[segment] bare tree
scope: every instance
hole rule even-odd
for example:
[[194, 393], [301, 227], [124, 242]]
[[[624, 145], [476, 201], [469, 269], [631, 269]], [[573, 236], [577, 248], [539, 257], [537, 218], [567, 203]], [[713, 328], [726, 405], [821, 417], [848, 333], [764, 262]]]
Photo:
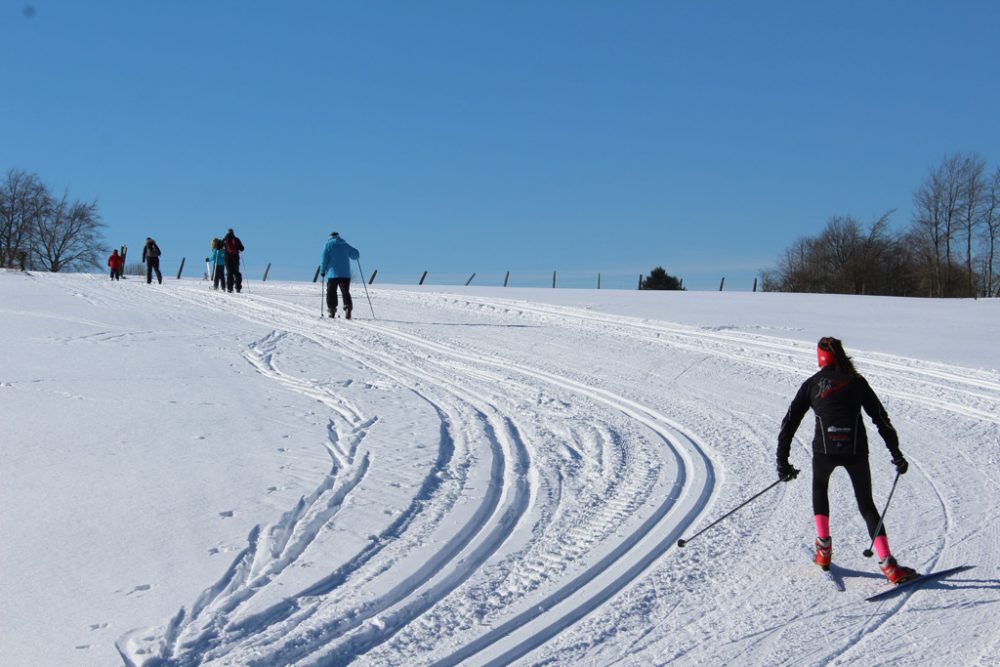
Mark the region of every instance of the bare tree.
[[56, 272], [65, 269], [82, 269], [100, 265], [98, 258], [103, 246], [98, 230], [104, 225], [100, 222], [96, 201], [88, 203], [68, 200], [68, 194], [64, 194], [60, 200], [52, 205], [48, 215], [42, 217], [38, 224], [34, 254], [39, 266], [45, 270]]
[[966, 266], [968, 296], [976, 296], [975, 275], [973, 264], [973, 249], [977, 228], [981, 227], [985, 193], [986, 195], [985, 164], [982, 158], [972, 153], [962, 159], [960, 169], [961, 188], [960, 211], [960, 226], [965, 238]]
[[998, 165], [984, 192], [981, 216], [984, 233], [985, 256], [983, 270], [984, 290], [986, 294], [1000, 296], [1000, 287], [998, 283], [996, 266], [997, 256], [996, 248], [998, 239], [1000, 235], [1000, 167]]
[[900, 247], [904, 243], [889, 231], [889, 220], [894, 211], [890, 210], [875, 219], [866, 227], [852, 216], [832, 216], [818, 237], [804, 237], [795, 242], [782, 256], [776, 269], [764, 273], [763, 290], [768, 291], [897, 295], [913, 293], [914, 289], [909, 264], [912, 260], [913, 254]]
[[51, 204], [51, 197], [48, 190], [35, 175], [18, 170], [12, 169], [7, 174], [0, 186], [0, 265], [23, 265], [31, 253], [39, 220], [48, 214]]
[[962, 174], [962, 167], [966, 158], [957, 153], [945, 158], [939, 166], [931, 171], [924, 183], [919, 187], [915, 195], [915, 213], [914, 224], [921, 230], [924, 242], [929, 244], [931, 252], [922, 254], [928, 255], [931, 261], [932, 280], [930, 296], [950, 296], [954, 291], [954, 264], [952, 254], [952, 245], [957, 235], [965, 189]]

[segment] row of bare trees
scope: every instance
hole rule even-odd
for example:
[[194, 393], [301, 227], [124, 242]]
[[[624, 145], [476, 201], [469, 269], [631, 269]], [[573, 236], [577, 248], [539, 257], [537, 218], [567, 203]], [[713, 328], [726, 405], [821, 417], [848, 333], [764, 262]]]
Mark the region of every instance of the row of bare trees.
[[101, 266], [100, 258], [104, 251], [101, 235], [101, 221], [96, 201], [86, 202], [71, 200], [65, 191], [61, 197], [54, 196], [47, 186], [34, 174], [13, 169], [8, 171], [0, 185], [0, 266], [57, 272], [63, 270], [82, 270]]
[[1000, 233], [1000, 166], [989, 174], [984, 160], [976, 154], [955, 154], [947, 157], [929, 173], [914, 195], [914, 209], [910, 227], [900, 232], [893, 232], [889, 226], [892, 210], [865, 225], [851, 216], [830, 218], [818, 236], [801, 238], [783, 253], [775, 269], [763, 273], [763, 289], [771, 291], [946, 297], [1000, 296], [1000, 270], [997, 244]]

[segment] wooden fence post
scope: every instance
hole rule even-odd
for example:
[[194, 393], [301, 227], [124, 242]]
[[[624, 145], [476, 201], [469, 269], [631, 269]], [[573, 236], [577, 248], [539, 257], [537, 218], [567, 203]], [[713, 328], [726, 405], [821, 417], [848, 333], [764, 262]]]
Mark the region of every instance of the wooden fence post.
[[720, 284], [719, 291], [723, 291], [725, 279], [725, 277], [722, 277]]
[[601, 275], [599, 271], [597, 281], [597, 289], [601, 289]]
[[474, 271], [472, 274], [467, 281], [466, 280], [465, 286], [468, 286], [472, 281], [476, 274]]
[[314, 274], [313, 280], [312, 281], [313, 283], [317, 282], [319, 275], [321, 266], [317, 266], [317, 268]]
[[271, 267], [270, 261], [267, 265], [267, 266], [263, 275], [262, 282], [266, 282], [266, 281], [268, 277], [269, 271]]
[[508, 282], [510, 273], [508, 270], [505, 275], [503, 286], [506, 287], [508, 286]]
[[640, 273], [637, 290], [642, 290], [642, 287], [643, 277]]
[[552, 288], [555, 288], [556, 286], [556, 273], [554, 270], [552, 280]]
[[182, 272], [185, 264], [185, 259], [187, 258], [182, 258], [179, 269], [177, 275], [177, 277], [178, 281], [181, 277]]
[[422, 275], [418, 283], [418, 285], [423, 285], [423, 284], [428, 272], [425, 270]]
[[377, 269], [373, 271], [369, 280], [368, 283], [370, 285], [372, 284], [374, 280], [378, 270]]
[[753, 290], [754, 294], [757, 290], [758, 280], [755, 276], [753, 286]]

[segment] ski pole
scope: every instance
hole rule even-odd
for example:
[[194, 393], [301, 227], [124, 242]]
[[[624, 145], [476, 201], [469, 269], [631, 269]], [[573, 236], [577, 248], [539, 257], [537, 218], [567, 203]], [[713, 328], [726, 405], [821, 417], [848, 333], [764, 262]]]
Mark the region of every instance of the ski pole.
[[364, 279], [364, 273], [362, 267], [361, 268], [359, 257], [356, 261], [359, 267], [360, 276], [372, 314], [373, 320], [376, 319], [374, 312], [368, 292], [366, 283]]
[[689, 542], [716, 525], [737, 511], [750, 503], [771, 489], [784, 481], [779, 479], [741, 504], [701, 530], [699, 532], [687, 539], [682, 539], [678, 540], [678, 547], [683, 547]]
[[244, 278], [242, 269], [245, 268], [245, 262], [242, 261], [242, 252], [238, 256], [238, 269], [241, 281], [246, 287], [246, 291], [249, 295], [249, 281]]
[[873, 554], [872, 548], [882, 526], [885, 514], [887, 511], [890, 503], [900, 475], [898, 470], [892, 486], [886, 503], [874, 533], [875, 537], [872, 538], [872, 542], [869, 548], [864, 551], [863, 554], [866, 558], [870, 558]]
[[325, 317], [325, 286], [326, 280], [324, 275], [321, 287], [321, 319]]

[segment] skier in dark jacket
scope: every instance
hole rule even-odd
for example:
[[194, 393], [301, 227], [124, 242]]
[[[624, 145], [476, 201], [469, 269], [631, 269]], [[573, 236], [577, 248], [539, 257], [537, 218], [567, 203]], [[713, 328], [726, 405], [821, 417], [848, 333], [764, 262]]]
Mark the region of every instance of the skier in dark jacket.
[[785, 482], [794, 479], [799, 471], [789, 463], [790, 448], [794, 435], [807, 411], [812, 408], [816, 416], [813, 443], [813, 485], [812, 489], [814, 518], [817, 532], [815, 562], [825, 569], [829, 568], [832, 556], [832, 539], [830, 533], [828, 487], [831, 474], [836, 467], [843, 466], [850, 476], [859, 510], [864, 519], [878, 555], [881, 570], [892, 583], [899, 583], [916, 575], [912, 568], [900, 566], [891, 554], [884, 523], [879, 526], [880, 514], [873, 501], [867, 436], [861, 415], [862, 408], [873, 421], [888, 449], [898, 473], [904, 475], [909, 465], [899, 449], [898, 437], [881, 402], [867, 382], [855, 369], [840, 340], [825, 336], [818, 342], [817, 355], [820, 370], [801, 385], [783, 420], [778, 438], [777, 455], [777, 470], [779, 478]]
[[233, 229], [229, 228], [222, 240], [225, 255], [226, 275], [226, 283], [227, 291], [231, 293], [235, 289], [237, 293], [241, 292], [242, 286], [242, 275], [240, 269], [240, 252], [244, 251], [245, 249], [240, 239], [234, 233]]
[[143, 250], [142, 261], [147, 265], [147, 284], [151, 284], [154, 270], [159, 284], [162, 284], [162, 276], [159, 266], [159, 259], [161, 252], [155, 241], [151, 238], [147, 237]]
[[342, 239], [337, 232], [332, 232], [330, 239], [326, 242], [321, 258], [321, 272], [327, 281], [327, 289], [326, 298], [328, 311], [331, 318], [335, 318], [337, 306], [337, 289], [339, 288], [343, 298], [345, 315], [345, 319], [351, 319], [353, 304], [350, 292], [351, 272], [350, 260], [359, 258], [359, 251]]

